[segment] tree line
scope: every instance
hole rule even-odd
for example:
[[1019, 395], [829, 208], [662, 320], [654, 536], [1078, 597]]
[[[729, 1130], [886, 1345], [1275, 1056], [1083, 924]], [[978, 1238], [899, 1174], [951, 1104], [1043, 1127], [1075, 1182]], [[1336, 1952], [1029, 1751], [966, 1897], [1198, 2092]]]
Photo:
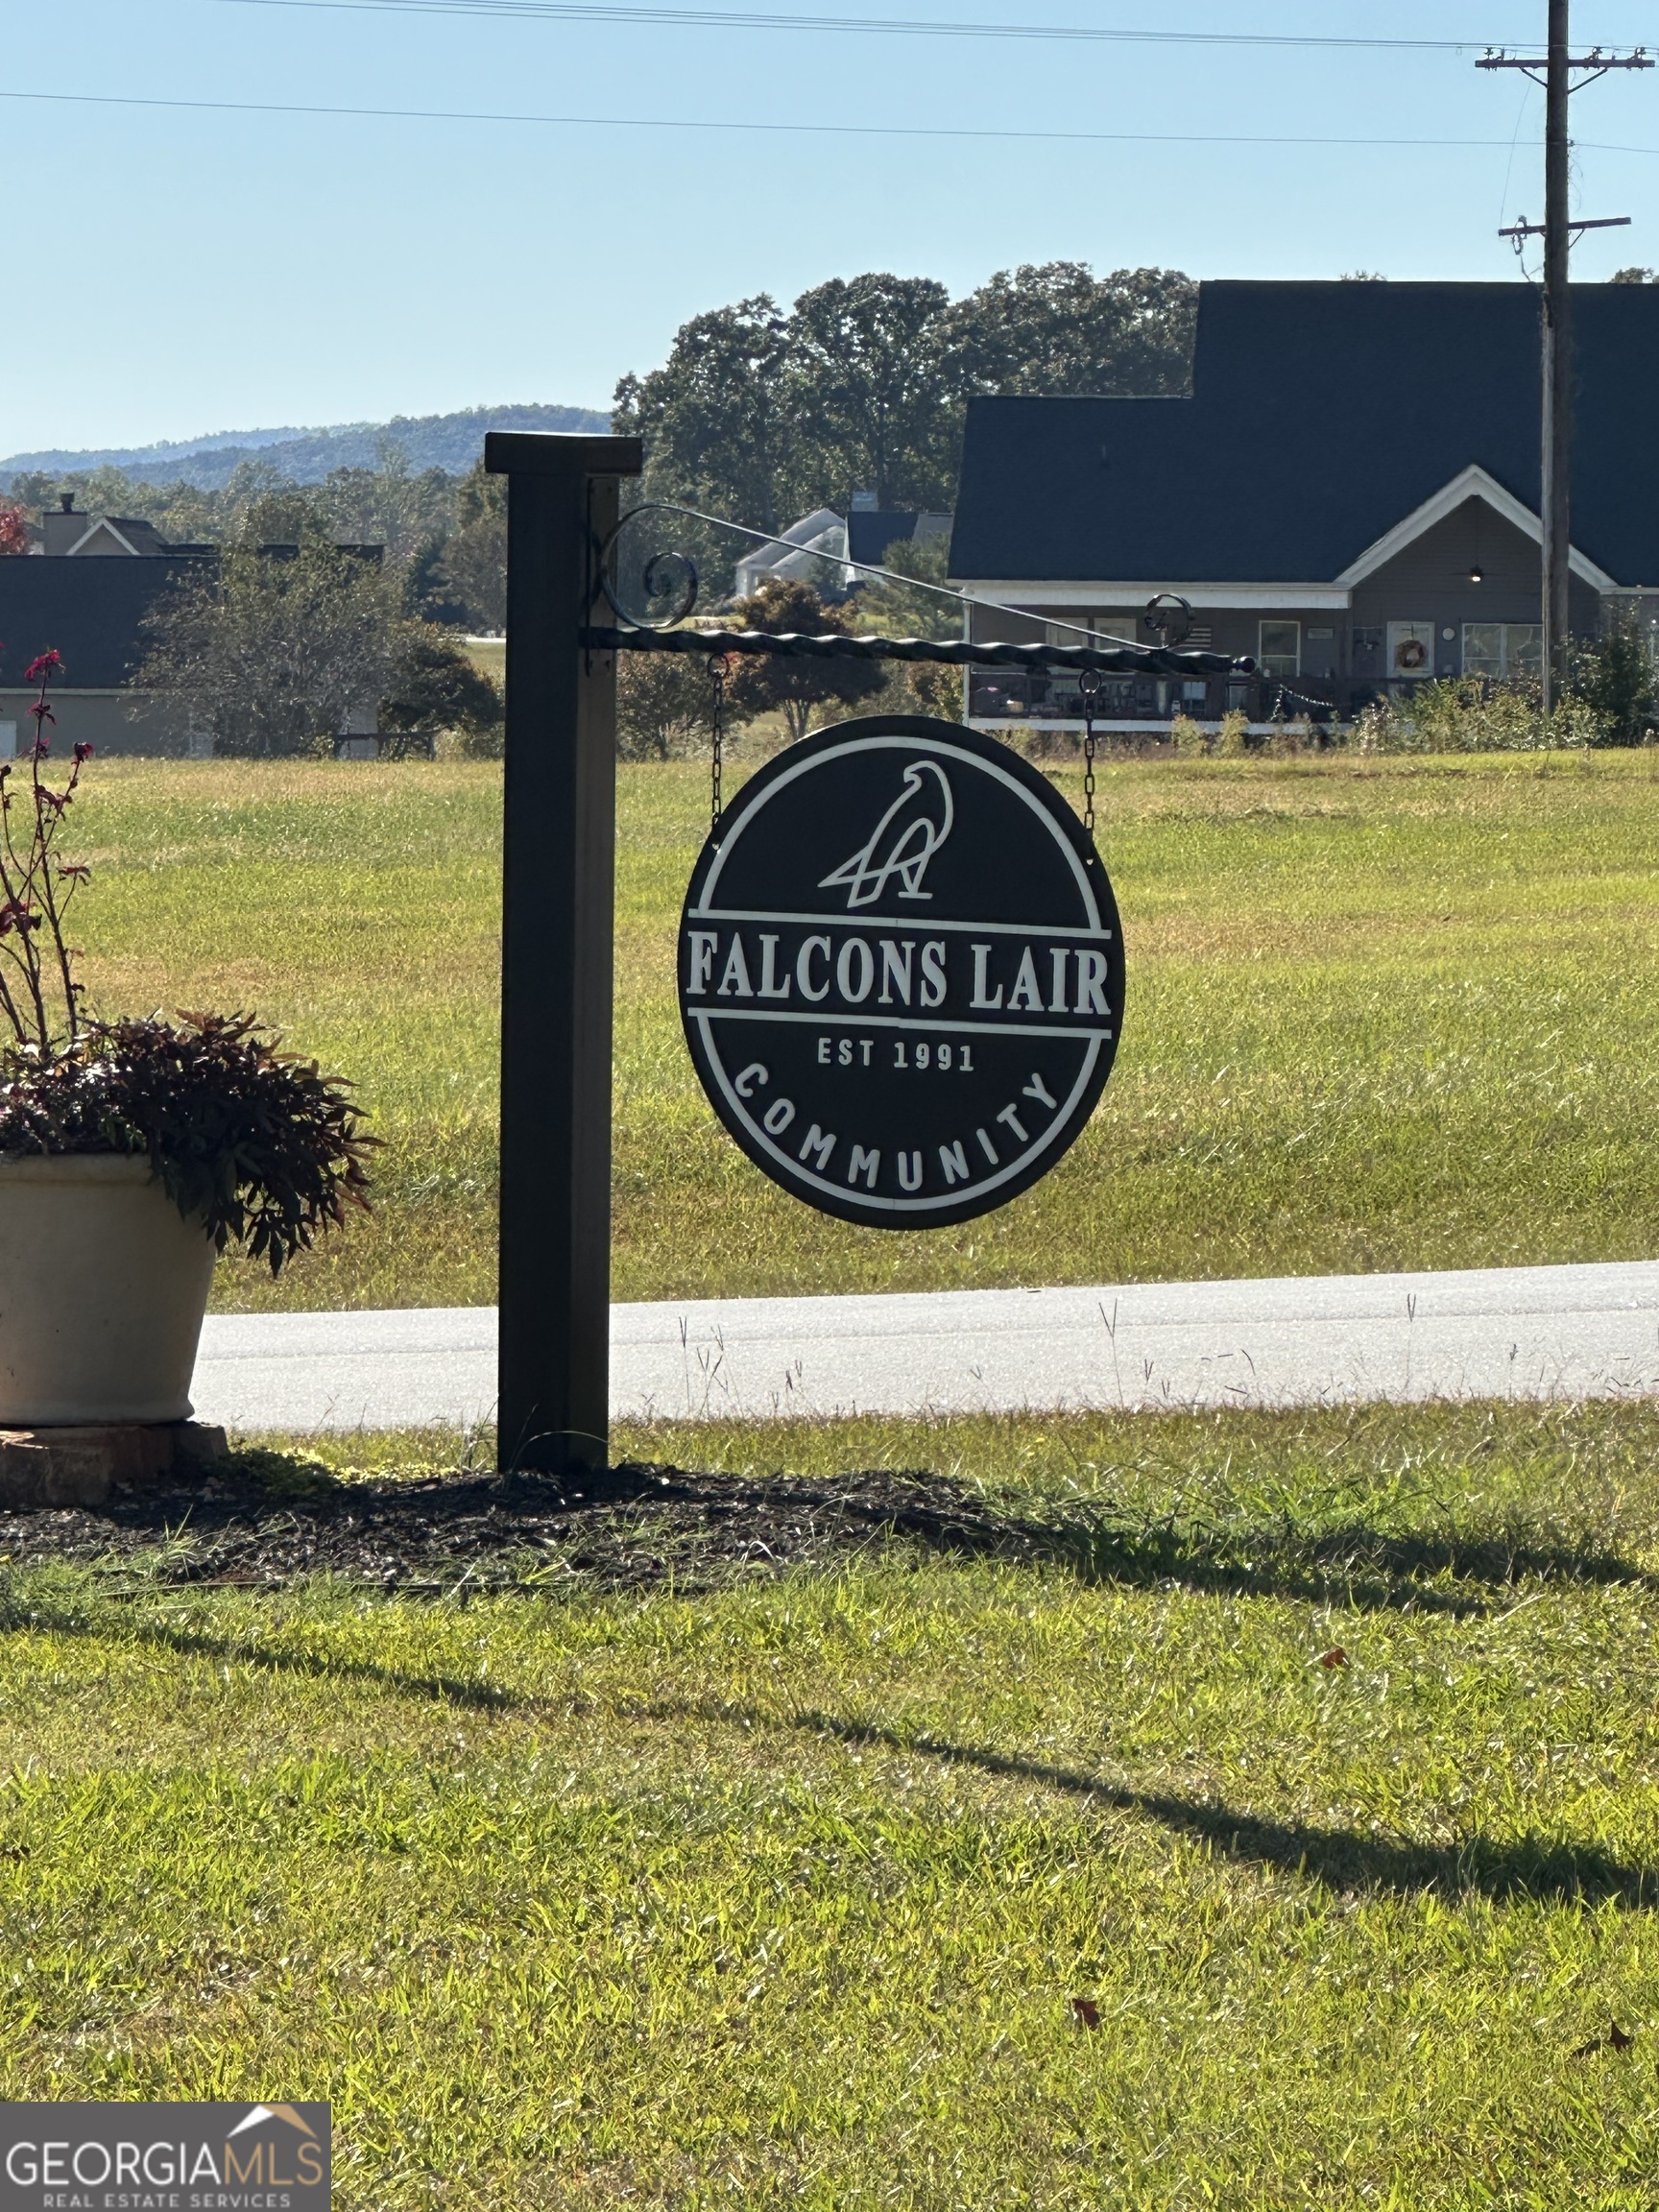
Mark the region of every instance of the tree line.
[[966, 403], [984, 394], [1158, 396], [1181, 393], [1190, 381], [1198, 288], [1180, 272], [1142, 267], [1097, 276], [1085, 263], [1057, 262], [1001, 272], [958, 301], [937, 280], [876, 273], [830, 280], [802, 293], [786, 314], [765, 294], [700, 314], [681, 325], [661, 369], [621, 378], [614, 395], [613, 428], [641, 435], [647, 449], [646, 496], [671, 499], [768, 532], [824, 506], [843, 513], [854, 492], [872, 492], [884, 510], [949, 510], [954, 506]]
[[[661, 368], [618, 382], [613, 427], [642, 436], [648, 460], [639, 497], [683, 503], [765, 532], [822, 506], [845, 513], [854, 492], [871, 493], [883, 509], [952, 509], [966, 406], [975, 394], [1158, 394], [1183, 391], [1190, 375], [1197, 287], [1181, 273], [1145, 267], [1097, 276], [1085, 263], [1060, 262], [1001, 272], [957, 301], [936, 280], [873, 272], [805, 290], [785, 313], [765, 294], [695, 315], [677, 331]], [[506, 489], [479, 464], [464, 475], [415, 469], [389, 440], [372, 468], [340, 468], [317, 485], [295, 485], [267, 461], [244, 462], [219, 490], [136, 481], [118, 469], [16, 478], [0, 513], [0, 552], [28, 550], [24, 517], [69, 491], [84, 509], [149, 519], [169, 542], [217, 546], [221, 558], [185, 577], [154, 615], [140, 682], [187, 697], [220, 751], [284, 754], [320, 741], [350, 715], [377, 704], [383, 728], [458, 729], [486, 748], [500, 720], [500, 698], [461, 651], [459, 634], [505, 627]], [[669, 666], [629, 675], [624, 741], [643, 752], [663, 752], [707, 715], [707, 681]], [[733, 718], [778, 709], [795, 733], [863, 677], [748, 669], [733, 684]], [[687, 541], [707, 580], [706, 606], [728, 593], [740, 541], [693, 527]], [[888, 613], [915, 629], [934, 618], [924, 594]], [[349, 549], [383, 546], [378, 563]], [[859, 620], [883, 618], [874, 600]]]
[[[459, 475], [435, 468], [416, 472], [396, 442], [381, 440], [375, 467], [337, 469], [318, 484], [297, 484], [267, 461], [243, 462], [221, 488], [206, 490], [180, 480], [162, 486], [131, 477], [117, 466], [60, 474], [40, 471], [19, 473], [0, 500], [0, 517], [14, 516], [19, 532], [32, 515], [70, 493], [81, 510], [147, 519], [170, 543], [230, 546], [317, 540], [382, 545], [409, 614], [450, 627], [497, 632], [504, 625], [505, 491], [479, 464]], [[11, 547], [0, 532], [0, 552], [28, 550], [25, 536]]]

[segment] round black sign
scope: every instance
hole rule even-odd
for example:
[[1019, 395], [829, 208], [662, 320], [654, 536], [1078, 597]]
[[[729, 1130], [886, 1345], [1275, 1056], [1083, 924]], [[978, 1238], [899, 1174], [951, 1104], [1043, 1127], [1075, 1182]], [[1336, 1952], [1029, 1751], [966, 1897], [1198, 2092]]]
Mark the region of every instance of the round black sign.
[[690, 1050], [709, 1098], [737, 1143], [774, 1181], [815, 1209], [849, 1220], [896, 1230], [957, 1224], [1004, 1204], [1051, 1169], [1084, 1127], [1108, 1077], [1120, 1026], [1125, 975], [1117, 910], [1104, 867], [1075, 814], [1030, 766], [998, 741], [943, 720], [883, 715], [828, 728], [780, 754], [744, 785], [699, 856], [683, 914], [679, 957], [680, 1002]]

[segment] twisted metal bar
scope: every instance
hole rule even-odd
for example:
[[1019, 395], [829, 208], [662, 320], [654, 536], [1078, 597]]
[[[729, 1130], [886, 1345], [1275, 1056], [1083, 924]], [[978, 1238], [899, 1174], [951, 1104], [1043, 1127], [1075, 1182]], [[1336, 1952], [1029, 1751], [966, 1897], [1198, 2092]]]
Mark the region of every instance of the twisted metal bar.
[[1257, 673], [1256, 661], [1210, 652], [1122, 646], [1113, 648], [895, 638], [870, 636], [775, 634], [753, 631], [712, 631], [588, 627], [581, 632], [583, 645], [591, 651], [830, 658], [933, 663], [959, 666], [1003, 666], [1029, 669], [1088, 669], [1109, 674], [1248, 677]]

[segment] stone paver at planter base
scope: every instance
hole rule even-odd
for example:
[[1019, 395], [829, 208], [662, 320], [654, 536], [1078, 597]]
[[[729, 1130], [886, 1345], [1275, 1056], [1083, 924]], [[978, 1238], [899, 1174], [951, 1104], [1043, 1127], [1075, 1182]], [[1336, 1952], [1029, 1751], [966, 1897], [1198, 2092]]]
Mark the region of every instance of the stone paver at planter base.
[[[1659, 1261], [1550, 1267], [1193, 1284], [640, 1304], [612, 1310], [612, 1405], [614, 1417], [683, 1418], [1299, 1405], [1384, 1399], [1605, 1397], [1659, 1391]], [[491, 1418], [494, 1403], [495, 1314], [491, 1309], [209, 1316], [192, 1386], [197, 1419], [248, 1431], [471, 1426]]]

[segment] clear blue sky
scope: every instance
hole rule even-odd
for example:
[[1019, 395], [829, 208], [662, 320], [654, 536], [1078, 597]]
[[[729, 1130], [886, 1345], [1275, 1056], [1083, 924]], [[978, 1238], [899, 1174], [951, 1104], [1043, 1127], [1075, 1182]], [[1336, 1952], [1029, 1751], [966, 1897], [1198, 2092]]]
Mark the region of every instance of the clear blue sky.
[[[318, 424], [517, 399], [606, 404], [618, 373], [658, 363], [676, 325], [693, 310], [765, 290], [784, 301], [824, 276], [873, 267], [934, 275], [960, 292], [1000, 266], [1057, 258], [1178, 266], [1197, 276], [1329, 276], [1360, 266], [1396, 277], [1509, 278], [1515, 269], [1499, 222], [1540, 212], [1542, 96], [1518, 77], [1478, 74], [1472, 53], [1039, 42], [497, 16], [229, 0], [0, 0], [0, 92], [532, 113], [608, 119], [575, 126], [229, 112], [5, 98], [11, 329], [0, 377], [0, 450], [121, 445], [274, 423]], [[777, 12], [960, 21], [1526, 42], [1542, 35], [1545, 0], [774, 0]], [[1578, 211], [1634, 216], [1634, 228], [1585, 243], [1579, 276], [1659, 260], [1659, 72], [1608, 79], [1576, 99]], [[1097, 144], [621, 128], [619, 119], [1187, 135], [1188, 142]], [[1575, 41], [1659, 39], [1656, 0], [1577, 0]], [[1356, 144], [1384, 138], [1484, 140], [1475, 146]], [[767, 0], [703, 0], [714, 14]]]

